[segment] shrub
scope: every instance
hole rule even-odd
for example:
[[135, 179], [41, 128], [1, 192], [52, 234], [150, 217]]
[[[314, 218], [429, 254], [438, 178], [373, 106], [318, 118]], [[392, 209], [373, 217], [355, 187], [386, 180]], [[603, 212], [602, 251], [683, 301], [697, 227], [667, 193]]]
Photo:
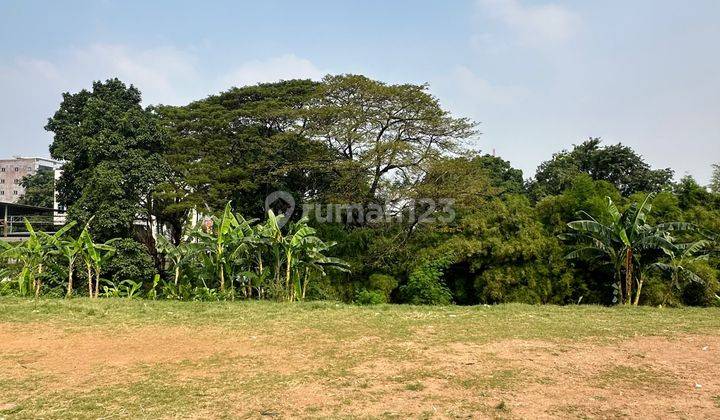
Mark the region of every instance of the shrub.
[[386, 295], [382, 292], [378, 291], [371, 291], [364, 289], [357, 293], [355, 303], [362, 305], [371, 305], [387, 303], [387, 299]]
[[671, 288], [667, 280], [656, 274], [646, 276], [642, 290], [641, 297], [641, 303], [644, 305], [656, 306], [663, 305], [676, 307], [681, 305], [681, 302]]
[[685, 305], [696, 306], [711, 306], [715, 305], [719, 302], [714, 296], [720, 292], [720, 285], [717, 280], [716, 271], [704, 261], [700, 261], [689, 264], [689, 268], [703, 280], [703, 282], [687, 282], [681, 290], [681, 295], [682, 301]]
[[380, 274], [376, 273], [371, 275], [368, 280], [369, 290], [378, 292], [383, 294], [386, 302], [389, 302], [391, 293], [397, 288], [398, 284], [397, 279], [390, 275]]
[[441, 269], [431, 264], [416, 268], [410, 275], [406, 284], [400, 287], [400, 296], [403, 302], [418, 305], [422, 304], [433, 305], [443, 305], [450, 304], [452, 300], [452, 296], [450, 291], [441, 280], [443, 273]]
[[145, 246], [132, 239], [127, 238], [116, 241], [112, 245], [116, 250], [115, 254], [110, 258], [104, 269], [105, 276], [117, 284], [125, 280], [131, 280], [143, 282], [147, 282], [151, 281], [156, 273], [153, 261]]

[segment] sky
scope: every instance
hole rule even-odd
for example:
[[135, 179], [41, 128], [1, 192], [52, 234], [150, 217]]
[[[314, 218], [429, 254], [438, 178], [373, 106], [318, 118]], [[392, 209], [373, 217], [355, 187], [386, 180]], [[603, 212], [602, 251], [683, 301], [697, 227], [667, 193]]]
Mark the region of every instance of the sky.
[[141, 89], [144, 104], [181, 105], [236, 86], [293, 78], [320, 79], [324, 74], [357, 73], [390, 83], [426, 83], [444, 107], [456, 116], [477, 120], [481, 134], [471, 140], [470, 146], [505, 158], [531, 178], [538, 164], [590, 137], [600, 137], [607, 143], [621, 142], [634, 148], [654, 167], [673, 167], [677, 177], [690, 174], [703, 184], [709, 181], [713, 163], [720, 162], [720, 0], [614, 0], [594, 1], [498, 0], [411, 1], [407, 0], [224, 1], [66, 1], [0, 0], [0, 156], [47, 156], [52, 136], [42, 128], [60, 104], [62, 92], [75, 92], [91, 86], [92, 81], [116, 77]]

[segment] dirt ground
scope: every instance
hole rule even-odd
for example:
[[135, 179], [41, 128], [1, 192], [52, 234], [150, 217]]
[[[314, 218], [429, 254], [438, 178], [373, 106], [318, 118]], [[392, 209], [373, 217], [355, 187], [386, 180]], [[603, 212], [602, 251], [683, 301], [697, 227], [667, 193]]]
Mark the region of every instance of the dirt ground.
[[[62, 328], [46, 324], [0, 323], [0, 389], [0, 417], [57, 417], [107, 414], [111, 417], [207, 417], [219, 414], [230, 417], [427, 417], [450, 418], [500, 417], [515, 418], [720, 418], [720, 336], [683, 334], [672, 338], [649, 336], [618, 340], [499, 340], [475, 344], [458, 341], [429, 346], [420, 331], [410, 340], [389, 343], [372, 336], [346, 341], [320, 337], [297, 344], [276, 334], [250, 335], [225, 329], [178, 327], [137, 327], [114, 331]], [[154, 390], [156, 398], [137, 397], [147, 389]]]

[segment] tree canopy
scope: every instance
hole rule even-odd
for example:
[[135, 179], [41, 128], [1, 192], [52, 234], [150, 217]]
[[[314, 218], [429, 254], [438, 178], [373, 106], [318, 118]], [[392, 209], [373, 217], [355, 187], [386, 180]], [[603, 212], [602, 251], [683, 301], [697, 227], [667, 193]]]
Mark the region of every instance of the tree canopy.
[[308, 106], [318, 92], [318, 83], [306, 80], [293, 80], [232, 89], [182, 107], [159, 106], [153, 110], [170, 135], [166, 158], [172, 170], [172, 177], [163, 186], [163, 197], [173, 201], [169, 210], [204, 209], [219, 211], [229, 199], [244, 214], [254, 217], [262, 216], [264, 198], [270, 193], [277, 190], [291, 191], [304, 198], [312, 198], [328, 189], [334, 178], [328, 167], [334, 159], [333, 152], [322, 144], [310, 141], [304, 130], [308, 117]]
[[551, 195], [558, 195], [569, 186], [577, 175], [582, 173], [587, 174], [594, 180], [602, 180], [612, 183], [625, 197], [637, 192], [658, 192], [669, 185], [674, 173], [670, 168], [653, 170], [636, 152], [629, 147], [621, 144], [602, 146], [600, 138], [591, 138], [586, 141], [573, 147], [572, 151], [564, 151], [554, 154], [552, 159], [541, 164], [536, 172], [534, 181], [531, 185], [531, 190], [536, 199]]
[[55, 135], [49, 149], [52, 157], [65, 162], [57, 187], [59, 203], [67, 206], [69, 218], [83, 224], [92, 219], [91, 225], [99, 238], [107, 239], [118, 236], [129, 237], [135, 222], [138, 218], [149, 218], [152, 205], [152, 193], [158, 183], [164, 179], [167, 166], [163, 154], [167, 139], [153, 116], [141, 106], [141, 94], [137, 88], [126, 85], [117, 79], [111, 79], [105, 82], [94, 82], [91, 91], [83, 90], [75, 94], [65, 93], [59, 109], [47, 123], [46, 129]]
[[358, 75], [326, 76], [321, 85], [318, 97], [315, 102], [308, 131], [312, 137], [326, 144], [341, 158], [332, 165], [334, 171], [343, 177], [367, 183], [367, 189], [361, 192], [362, 196], [350, 196], [346, 197], [366, 204], [375, 201], [378, 193], [387, 194], [384, 188], [391, 186], [390, 177], [395, 186], [405, 186], [416, 181], [422, 173], [424, 164], [447, 153], [459, 150], [460, 141], [475, 134], [475, 124], [469, 119], [452, 117], [427, 90], [428, 86], [407, 84], [397, 85], [386, 84]]

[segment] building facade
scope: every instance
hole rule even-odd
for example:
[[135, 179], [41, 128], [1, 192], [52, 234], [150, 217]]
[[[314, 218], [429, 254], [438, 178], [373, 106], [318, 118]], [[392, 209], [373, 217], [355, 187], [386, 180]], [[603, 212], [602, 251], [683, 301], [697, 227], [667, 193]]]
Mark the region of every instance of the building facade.
[[14, 157], [7, 159], [0, 159], [0, 202], [16, 203], [24, 193], [24, 189], [20, 183], [23, 177], [27, 175], [32, 175], [41, 170], [51, 170], [54, 172], [60, 169], [60, 162], [51, 159], [32, 157], [27, 158], [19, 157]]

